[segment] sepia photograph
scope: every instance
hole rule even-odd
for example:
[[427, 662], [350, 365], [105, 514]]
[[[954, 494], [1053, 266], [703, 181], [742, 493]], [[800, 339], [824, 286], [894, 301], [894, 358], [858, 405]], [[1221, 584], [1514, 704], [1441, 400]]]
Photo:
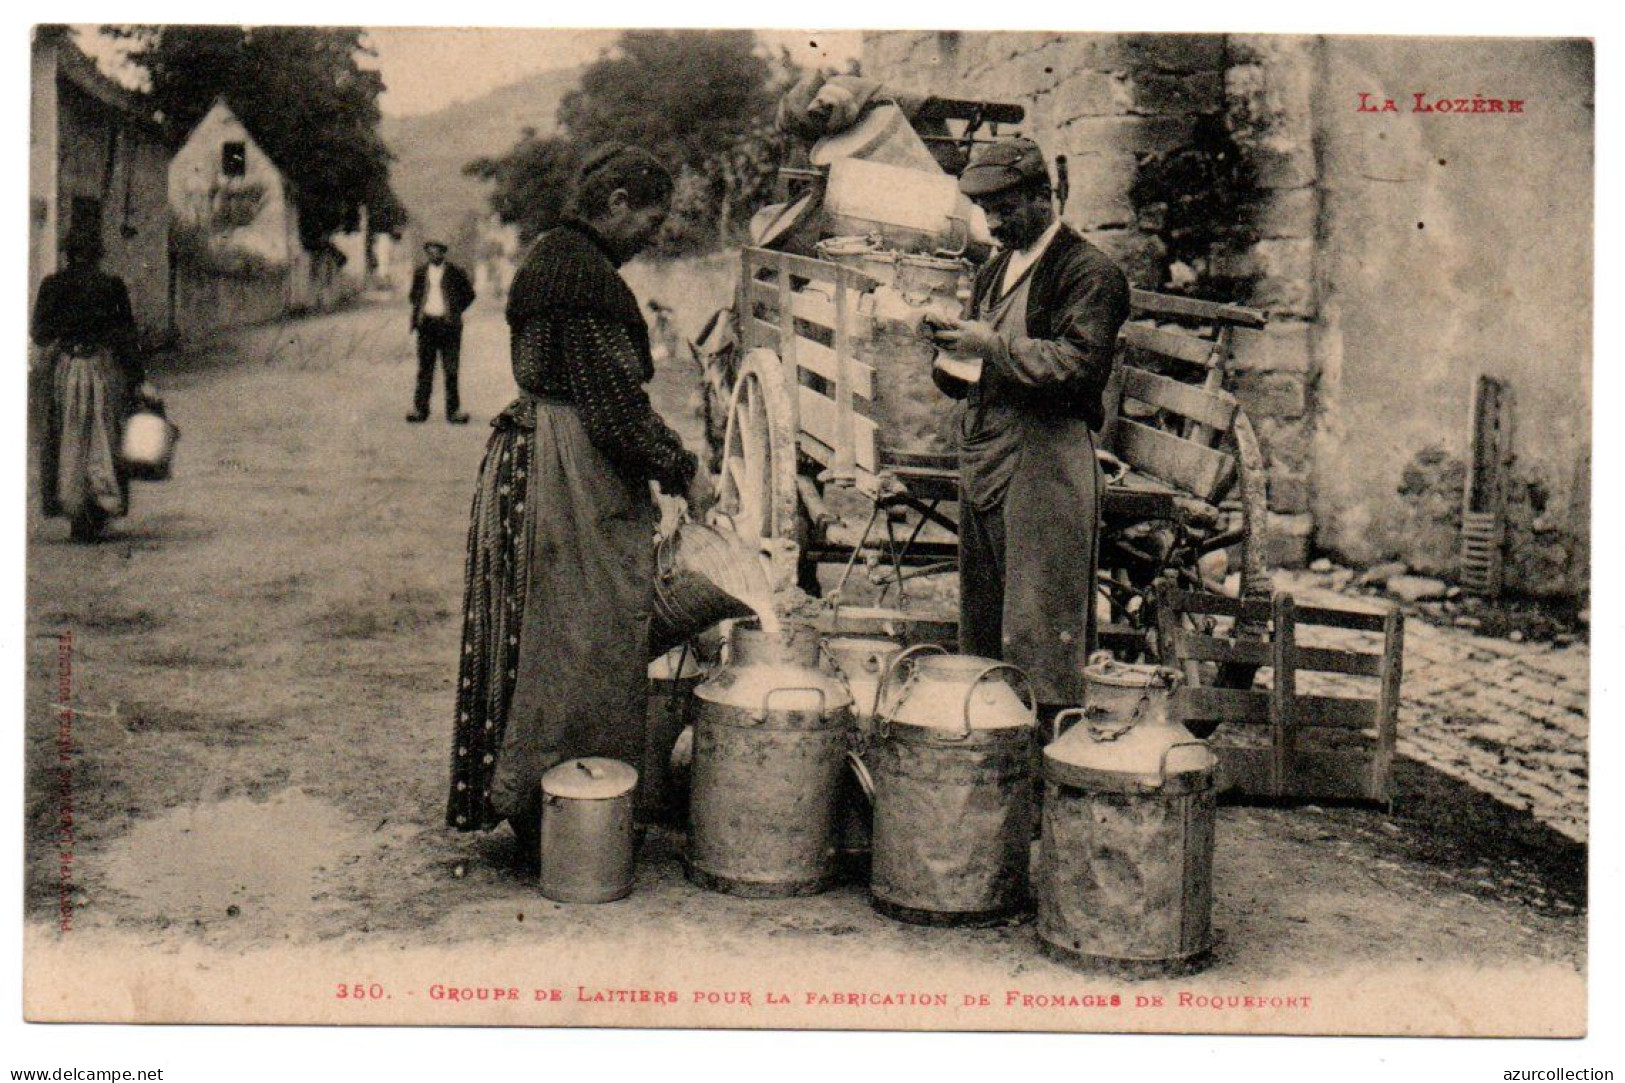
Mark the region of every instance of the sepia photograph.
[[1232, 32], [130, 24], [34, 24], [28, 31], [27, 485], [15, 496], [27, 574], [23, 629], [22, 1015], [28, 1022], [1580, 1038], [1590, 1033], [1591, 641], [1595, 46], [1591, 39]]

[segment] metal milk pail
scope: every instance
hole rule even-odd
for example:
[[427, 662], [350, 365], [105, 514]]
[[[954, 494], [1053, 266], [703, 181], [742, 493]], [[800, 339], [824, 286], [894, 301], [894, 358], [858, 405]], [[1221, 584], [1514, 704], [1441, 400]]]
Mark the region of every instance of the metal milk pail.
[[633, 790], [637, 783], [637, 771], [616, 760], [591, 757], [565, 761], [544, 774], [541, 783], [543, 794], [541, 858], [541, 890], [549, 899], [574, 903], [603, 903], [623, 898], [632, 891], [634, 860]]

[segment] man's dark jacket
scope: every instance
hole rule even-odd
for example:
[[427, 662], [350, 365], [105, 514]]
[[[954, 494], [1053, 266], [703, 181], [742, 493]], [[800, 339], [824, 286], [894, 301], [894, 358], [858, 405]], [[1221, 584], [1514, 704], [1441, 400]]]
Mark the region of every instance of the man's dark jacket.
[[[1112, 260], [1065, 225], [1029, 272], [1033, 277], [1026, 310], [1027, 343], [1013, 346], [1008, 355], [994, 360], [984, 377], [984, 394], [1037, 415], [1082, 418], [1098, 433], [1104, 421], [1104, 394], [1112, 372], [1119, 330], [1130, 313], [1128, 279]], [[983, 268], [974, 283], [973, 311], [984, 312], [1002, 284], [1010, 256], [1006, 251]]]
[[[465, 272], [453, 263], [446, 261], [441, 286], [447, 309], [446, 315], [440, 318], [454, 325], [461, 326], [463, 312], [475, 301], [476, 294], [472, 284]], [[422, 317], [422, 309], [427, 295], [427, 274], [428, 264], [422, 264], [415, 270], [409, 296], [412, 312], [411, 326], [416, 329]]]

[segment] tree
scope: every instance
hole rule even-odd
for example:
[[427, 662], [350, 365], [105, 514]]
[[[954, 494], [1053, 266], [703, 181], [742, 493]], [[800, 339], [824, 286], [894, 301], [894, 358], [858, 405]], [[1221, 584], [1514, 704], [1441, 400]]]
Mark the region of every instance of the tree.
[[397, 232], [407, 217], [389, 182], [389, 154], [379, 131], [381, 116], [377, 101], [385, 86], [379, 73], [359, 67], [358, 58], [373, 55], [359, 28], [200, 26], [106, 26], [102, 31], [131, 44], [128, 60], [146, 71], [158, 109], [181, 131], [190, 130], [218, 98], [223, 98], [292, 183], [305, 247], [316, 250], [333, 232], [356, 228], [361, 205], [369, 208], [370, 228], [376, 232]]
[[563, 218], [572, 183], [579, 165], [579, 155], [574, 144], [565, 139], [539, 136], [535, 129], [526, 127], [519, 140], [502, 158], [479, 158], [464, 167], [464, 173], [492, 183], [491, 207], [503, 221], [518, 224], [522, 243], [528, 244], [532, 238], [557, 224]]
[[[797, 72], [786, 51], [771, 59], [760, 52], [755, 34], [747, 30], [628, 30], [621, 35], [613, 51], [585, 69], [580, 89], [564, 97], [558, 116], [566, 135], [582, 147], [612, 141], [641, 145], [679, 172], [679, 194], [700, 195], [703, 206], [692, 206], [692, 198], [677, 208], [677, 229], [668, 231], [668, 250], [730, 243], [733, 232], [764, 199], [781, 146], [771, 124], [777, 93], [792, 83]], [[706, 219], [714, 224], [714, 231], [681, 227]]]
[[559, 110], [560, 136], [540, 137], [528, 128], [506, 155], [469, 162], [464, 172], [492, 182], [491, 205], [504, 221], [518, 223], [527, 239], [561, 219], [580, 157], [593, 147], [608, 142], [640, 145], [668, 164], [678, 176], [671, 214], [658, 251], [673, 254], [727, 245], [768, 194], [783, 144], [771, 125], [776, 97], [799, 73], [785, 50], [774, 58], [761, 54], [752, 31], [631, 30], [622, 33], [614, 49], [584, 71], [579, 88], [564, 97]]

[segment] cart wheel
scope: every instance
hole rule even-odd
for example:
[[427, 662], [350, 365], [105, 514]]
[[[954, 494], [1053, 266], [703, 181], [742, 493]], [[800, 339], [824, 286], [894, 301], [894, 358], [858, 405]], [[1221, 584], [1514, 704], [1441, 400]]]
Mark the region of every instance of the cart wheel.
[[794, 560], [783, 560], [786, 546], [797, 543], [797, 498], [794, 416], [780, 361], [772, 351], [758, 348], [745, 355], [729, 403], [720, 472], [718, 508], [743, 538], [759, 540], [781, 581], [774, 584], [775, 590], [787, 587], [793, 579]]

